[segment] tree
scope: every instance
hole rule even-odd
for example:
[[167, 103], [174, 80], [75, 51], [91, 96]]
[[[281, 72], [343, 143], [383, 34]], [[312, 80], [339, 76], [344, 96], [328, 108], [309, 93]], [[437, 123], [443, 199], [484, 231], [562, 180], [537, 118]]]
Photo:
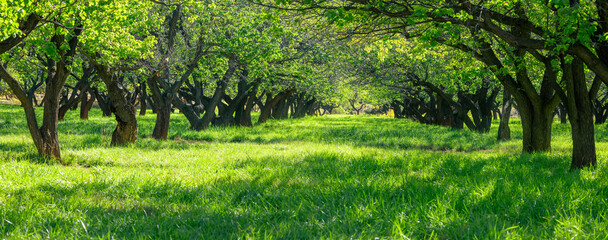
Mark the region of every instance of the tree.
[[[117, 125], [112, 135], [111, 145], [120, 145], [134, 143], [138, 136], [137, 114], [134, 104], [134, 97], [125, 86], [123, 77], [128, 72], [140, 69], [138, 62], [152, 56], [150, 50], [156, 42], [156, 38], [148, 35], [147, 26], [157, 24], [156, 19], [150, 18], [141, 22], [140, 17], [148, 14], [152, 6], [152, 2], [114, 1], [99, 9], [95, 9], [95, 14], [88, 15], [86, 29], [81, 46], [81, 51], [95, 69], [100, 80], [105, 84], [107, 91], [107, 97], [110, 103], [109, 110], [114, 113]], [[100, 97], [99, 92], [95, 94]], [[114, 44], [119, 42], [122, 44]]]
[[[295, 4], [298, 10], [308, 9], [313, 12], [320, 8], [329, 21], [348, 27], [351, 33], [368, 34], [401, 34], [407, 38], [419, 37], [435, 44], [440, 43], [471, 54], [493, 71], [503, 86], [514, 98], [520, 110], [524, 134], [523, 145], [523, 152], [546, 151], [550, 150], [552, 114], [560, 99], [556, 93], [558, 85], [556, 79], [559, 74], [559, 54], [580, 58], [604, 83], [608, 83], [608, 64], [603, 63], [602, 56], [607, 53], [608, 45], [602, 43], [604, 33], [608, 28], [608, 9], [602, 1], [538, 1], [500, 1], [500, 5], [493, 1], [467, 1], [463, 2], [445, 1], [346, 1], [342, 2], [288, 1], [287, 4]], [[575, 152], [581, 142], [586, 145], [588, 156], [573, 153], [572, 169], [594, 165], [596, 159], [590, 152], [594, 152], [594, 143], [592, 129], [588, 125], [588, 115], [584, 113], [580, 121], [573, 126], [573, 141], [578, 141], [573, 148]], [[580, 86], [573, 89], [582, 89], [569, 95], [559, 94], [578, 104], [572, 105], [568, 112], [579, 111], [587, 112], [587, 98], [576, 94], [588, 94], [586, 87]], [[539, 90], [535, 87], [529, 73], [530, 56], [542, 67], [543, 76]], [[593, 24], [597, 18], [601, 24]], [[292, 8], [279, 5], [278, 8]], [[583, 83], [576, 80], [573, 84]], [[500, 59], [500, 55], [508, 57]]]
[[[4, 18], [19, 23], [17, 29], [13, 29], [9, 25], [5, 25], [1, 32], [4, 38], [0, 43], [0, 54], [4, 54], [18, 44], [31, 34], [34, 29], [39, 28], [36, 33], [38, 38], [45, 37], [50, 40], [39, 50], [50, 56], [52, 60], [49, 64], [52, 69], [46, 82], [42, 125], [39, 127], [31, 98], [27, 94], [20, 82], [11, 75], [4, 66], [0, 66], [0, 76], [9, 86], [14, 95], [20, 100], [25, 112], [29, 130], [39, 154], [45, 157], [53, 158], [61, 162], [61, 157], [57, 131], [59, 100], [60, 95], [65, 82], [70, 73], [71, 64], [79, 41], [79, 37], [82, 32], [82, 20], [71, 16], [70, 12], [63, 12], [61, 16], [55, 16], [55, 19], [45, 19], [45, 16], [51, 16], [50, 12], [43, 12], [47, 9], [36, 12], [30, 7], [13, 5], [7, 9], [9, 13], [14, 11], [23, 13], [29, 11], [26, 18], [17, 14]], [[51, 24], [40, 26], [42, 21], [52, 21], [56, 24]], [[57, 18], [61, 18], [64, 22], [60, 25]], [[6, 38], [6, 32], [14, 34]], [[63, 7], [60, 3], [57, 7]]]

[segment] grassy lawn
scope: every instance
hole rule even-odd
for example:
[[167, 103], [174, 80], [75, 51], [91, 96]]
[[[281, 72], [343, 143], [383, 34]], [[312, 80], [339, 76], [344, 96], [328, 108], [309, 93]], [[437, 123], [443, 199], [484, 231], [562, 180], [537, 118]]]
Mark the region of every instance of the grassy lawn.
[[419, 124], [408, 120], [366, 116], [330, 116], [268, 122], [251, 128], [212, 128], [203, 132], [188, 131], [188, 122], [178, 114], [173, 115], [169, 141], [161, 142], [150, 138], [155, 118], [152, 114], [139, 118], [140, 138], [134, 146], [110, 147], [110, 136], [115, 124], [113, 118], [102, 118], [100, 112], [94, 110], [89, 121], [80, 121], [75, 110], [59, 126], [62, 155], [70, 166], [48, 163], [37, 157], [25, 124], [24, 115], [19, 107], [0, 105], [0, 239], [89, 239], [188, 239], [265, 238], [292, 239], [399, 238], [422, 239], [489, 238], [540, 239], [603, 238], [608, 235], [608, 171], [605, 160], [608, 154], [608, 128], [597, 125], [598, 168], [569, 173], [570, 155], [569, 125], [554, 123], [552, 153], [521, 154], [521, 129], [516, 119], [511, 123], [514, 140], [502, 143], [495, 142], [497, 122], [489, 135]]

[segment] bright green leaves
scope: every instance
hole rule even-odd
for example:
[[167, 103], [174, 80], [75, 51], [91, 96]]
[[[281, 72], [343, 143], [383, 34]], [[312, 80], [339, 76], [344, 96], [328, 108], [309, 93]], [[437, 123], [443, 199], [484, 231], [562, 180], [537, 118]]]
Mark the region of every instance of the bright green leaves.
[[103, 1], [91, 2], [82, 9], [88, 18], [84, 20], [84, 29], [83, 36], [81, 40], [83, 50], [91, 54], [100, 54], [103, 62], [110, 64], [114, 64], [118, 63], [125, 64], [127, 60], [144, 59], [151, 56], [150, 50], [156, 43], [155, 37], [148, 35], [147, 27], [154, 24], [159, 24], [156, 19], [147, 17], [153, 4], [147, 1], [132, 1], [125, 0], [121, 1]]
[[[40, 9], [34, 6], [32, 2], [28, 0], [0, 0], [0, 39], [4, 39], [18, 35], [22, 34], [19, 28], [19, 23], [27, 18], [31, 13], [37, 12], [43, 14], [44, 8]], [[43, 1], [37, 4], [45, 5], [47, 1]]]

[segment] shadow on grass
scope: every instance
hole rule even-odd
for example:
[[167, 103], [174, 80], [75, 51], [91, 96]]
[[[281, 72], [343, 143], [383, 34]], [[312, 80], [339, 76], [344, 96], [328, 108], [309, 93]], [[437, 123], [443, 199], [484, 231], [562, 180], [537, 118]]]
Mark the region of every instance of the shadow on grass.
[[[566, 166], [567, 159], [542, 155], [503, 156], [480, 160], [470, 159], [459, 153], [424, 162], [433, 154], [422, 153], [414, 163], [405, 158], [380, 161], [373, 156], [347, 158], [334, 154], [318, 153], [291, 162], [271, 157], [255, 159], [248, 158], [224, 165], [225, 169], [248, 172], [251, 178], [230, 175], [194, 185], [168, 179], [143, 181], [133, 178], [111, 181], [98, 180], [78, 183], [52, 182], [32, 188], [8, 192], [11, 197], [6, 204], [16, 207], [7, 211], [4, 217], [15, 223], [2, 229], [3, 233], [22, 231], [26, 220], [29, 227], [44, 237], [43, 229], [56, 229], [60, 234], [63, 230], [77, 237], [130, 238], [234, 238], [253, 237], [294, 238], [343, 238], [400, 237], [397, 228], [415, 238], [459, 238], [489, 236], [505, 237], [502, 230], [515, 225], [525, 234], [536, 236], [551, 236], [560, 223], [557, 217], [565, 211], [587, 218], [597, 217], [599, 213], [587, 209], [602, 209], [602, 203], [594, 193], [607, 187], [590, 184], [578, 174], [567, 173], [567, 169], [555, 166]], [[29, 209], [34, 219], [24, 219], [18, 203], [24, 201], [53, 204], [53, 211], [39, 211], [35, 208]], [[590, 185], [591, 197], [578, 199], [575, 205], [571, 202], [582, 185]]]

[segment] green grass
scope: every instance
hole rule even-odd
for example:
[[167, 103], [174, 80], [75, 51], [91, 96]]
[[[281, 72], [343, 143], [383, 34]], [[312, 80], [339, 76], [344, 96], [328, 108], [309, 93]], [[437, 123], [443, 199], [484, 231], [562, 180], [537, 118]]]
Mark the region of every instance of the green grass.
[[62, 166], [37, 157], [26, 127], [22, 110], [15, 106], [0, 106], [0, 239], [201, 239], [251, 238], [296, 239], [399, 238], [422, 239], [495, 238], [500, 239], [605, 238], [608, 234], [608, 170], [605, 166], [608, 138], [606, 126], [597, 126], [599, 168], [568, 173], [570, 157], [569, 125], [554, 124], [553, 152], [540, 154], [520, 154], [521, 130], [516, 118], [511, 124], [514, 140], [502, 144], [495, 141], [496, 125], [488, 135], [424, 125], [405, 120], [365, 116], [334, 116], [275, 121], [249, 128], [212, 128], [203, 132], [188, 131], [188, 122], [177, 114], [173, 116], [169, 141], [161, 142], [149, 138], [155, 117], [151, 114], [140, 118], [140, 139], [130, 147], [109, 147], [110, 136], [115, 124], [113, 118], [100, 118], [101, 113], [93, 110], [90, 121], [80, 121], [72, 111], [59, 126], [63, 157], [70, 166]]

